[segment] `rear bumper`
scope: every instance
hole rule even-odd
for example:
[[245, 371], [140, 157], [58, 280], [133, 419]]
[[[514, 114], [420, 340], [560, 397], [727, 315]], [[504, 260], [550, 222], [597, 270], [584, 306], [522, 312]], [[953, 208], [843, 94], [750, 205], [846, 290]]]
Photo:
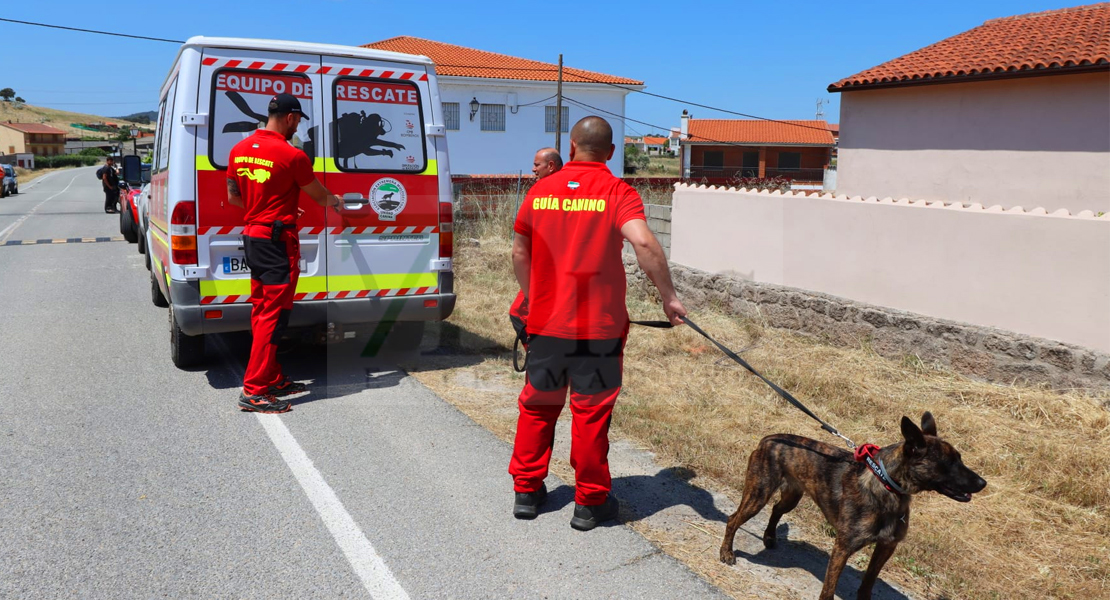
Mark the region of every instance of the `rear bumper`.
[[[387, 321], [444, 321], [453, 311], [456, 299], [454, 292], [411, 296], [319, 300], [295, 302], [289, 321], [289, 327], [307, 327], [331, 324], [344, 325], [366, 324]], [[187, 335], [249, 331], [252, 306], [248, 303], [200, 305], [195, 283], [172, 281], [171, 295], [178, 326]], [[205, 311], [222, 311], [219, 318], [205, 319]], [[436, 306], [426, 307], [425, 302], [436, 300]]]

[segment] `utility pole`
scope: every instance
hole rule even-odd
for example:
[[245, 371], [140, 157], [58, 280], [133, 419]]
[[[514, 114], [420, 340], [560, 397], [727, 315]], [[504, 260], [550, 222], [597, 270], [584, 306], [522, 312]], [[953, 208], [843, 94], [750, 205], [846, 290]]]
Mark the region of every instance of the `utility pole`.
[[556, 135], [555, 148], [557, 152], [561, 155], [561, 137], [562, 115], [562, 91], [563, 69], [563, 54], [559, 55], [558, 69], [557, 100], [555, 122], [555, 131]]

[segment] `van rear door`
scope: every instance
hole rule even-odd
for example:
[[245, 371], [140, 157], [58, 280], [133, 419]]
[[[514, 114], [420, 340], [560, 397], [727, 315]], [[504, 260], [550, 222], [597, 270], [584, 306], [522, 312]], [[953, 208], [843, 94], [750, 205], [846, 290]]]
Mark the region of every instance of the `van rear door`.
[[428, 76], [424, 66], [362, 59], [324, 56], [322, 60], [323, 110], [328, 127], [324, 134], [325, 186], [345, 201], [339, 210], [327, 213], [327, 287], [329, 298], [393, 297], [438, 293], [439, 223], [439, 180], [437, 176], [435, 139], [426, 135], [425, 124], [432, 121]]
[[[198, 201], [197, 216], [198, 259], [201, 267], [208, 267], [206, 277], [200, 281], [201, 302], [205, 304], [249, 302], [250, 276], [245, 263], [242, 243], [243, 209], [229, 205], [226, 200], [227, 158], [233, 146], [265, 124], [269, 99], [277, 93], [290, 93], [297, 97], [310, 118], [302, 122], [292, 141], [293, 145], [302, 148], [313, 162], [317, 176], [322, 178], [323, 160], [317, 146], [323, 138], [323, 107], [319, 55], [312, 55], [239, 49], [205, 48], [203, 52], [198, 112], [208, 112], [208, 126], [198, 128], [196, 155]], [[326, 223], [323, 209], [302, 192], [299, 205], [305, 212], [298, 221], [301, 250], [301, 273], [295, 296], [296, 300], [322, 300], [327, 298], [326, 264], [327, 254], [322, 251]]]

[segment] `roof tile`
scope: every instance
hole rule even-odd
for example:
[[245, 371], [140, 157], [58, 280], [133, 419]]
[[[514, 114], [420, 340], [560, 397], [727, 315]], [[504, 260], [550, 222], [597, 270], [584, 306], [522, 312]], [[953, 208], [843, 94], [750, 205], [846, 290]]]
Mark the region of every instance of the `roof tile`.
[[44, 124], [34, 123], [24, 123], [0, 122], [1, 125], [26, 133], [39, 134], [60, 134], [64, 135], [65, 131]]
[[1110, 2], [988, 20], [980, 26], [848, 77], [830, 85], [828, 91], [843, 91], [858, 87], [930, 80], [947, 80], [965, 77], [1026, 75], [1033, 71], [1063, 71], [1100, 65], [1110, 70]]
[[711, 143], [715, 141], [733, 143], [776, 145], [815, 145], [834, 146], [834, 141], [826, 122], [822, 120], [796, 120], [776, 121], [749, 119], [689, 119], [687, 143]]
[[[428, 56], [436, 65], [436, 72], [440, 75], [450, 76], [537, 81], [557, 81], [558, 66], [554, 64], [521, 58], [409, 36], [400, 36], [361, 46], [382, 50]], [[642, 81], [563, 66], [563, 78], [565, 82], [620, 84], [627, 85], [643, 85]]]

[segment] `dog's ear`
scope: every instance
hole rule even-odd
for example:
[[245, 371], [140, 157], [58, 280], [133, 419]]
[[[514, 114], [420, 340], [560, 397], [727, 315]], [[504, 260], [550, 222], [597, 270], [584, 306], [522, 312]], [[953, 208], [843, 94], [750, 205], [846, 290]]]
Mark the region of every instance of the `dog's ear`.
[[924, 434], [936, 437], [938, 434], [935, 419], [927, 410], [922, 416], [921, 421], [921, 429]]
[[904, 447], [905, 451], [912, 455], [925, 449], [926, 443], [922, 430], [907, 417], [903, 416], [901, 422], [901, 431], [905, 441]]

